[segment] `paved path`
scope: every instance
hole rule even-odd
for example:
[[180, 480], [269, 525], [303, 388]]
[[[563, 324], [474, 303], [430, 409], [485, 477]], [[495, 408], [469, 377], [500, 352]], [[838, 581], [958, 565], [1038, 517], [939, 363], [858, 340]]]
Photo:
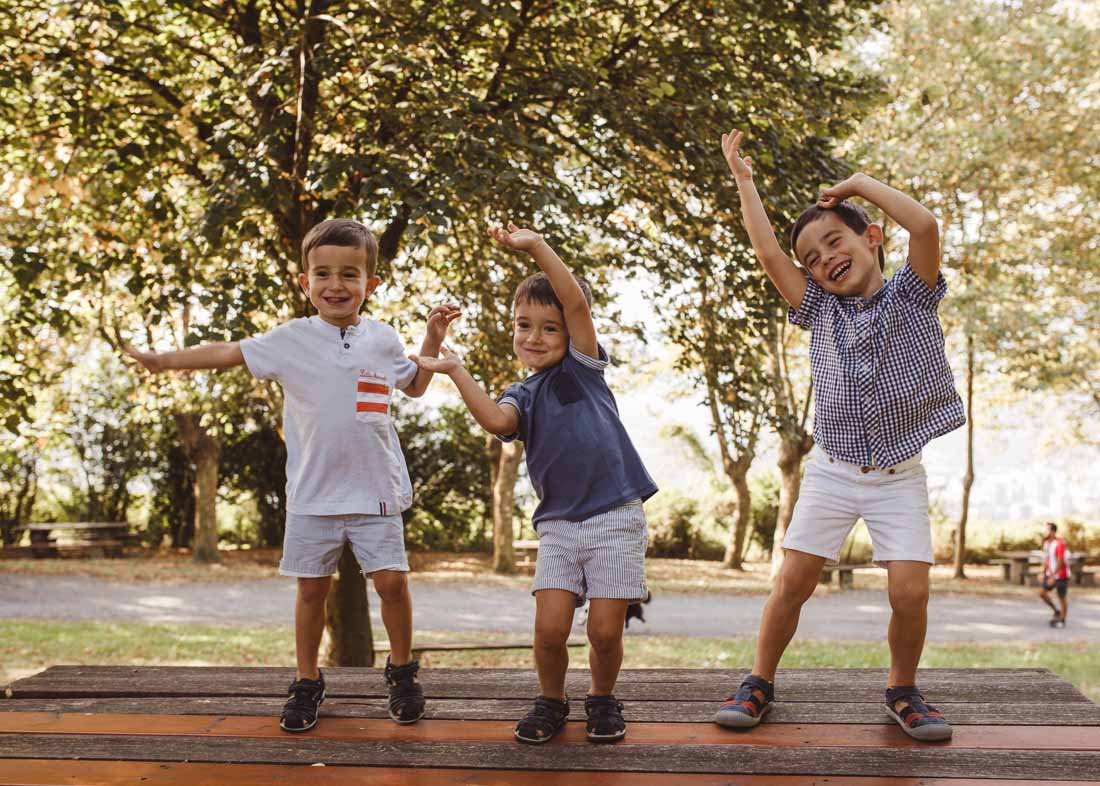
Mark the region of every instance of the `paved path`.
[[[159, 584], [116, 583], [88, 577], [55, 577], [0, 573], [0, 619], [39, 619], [230, 624], [292, 624], [295, 584], [283, 578], [231, 583]], [[1070, 626], [1062, 631], [1048, 628], [1049, 610], [1038, 600], [976, 596], [933, 596], [930, 606], [929, 641], [1063, 640], [1067, 637], [1100, 641], [1100, 595], [1074, 595], [1071, 589]], [[523, 589], [462, 583], [421, 583], [413, 582], [415, 626], [420, 630], [457, 631], [492, 631], [530, 635], [535, 602]], [[755, 634], [764, 597], [755, 595], [691, 594], [668, 593], [656, 597], [646, 609], [647, 623], [631, 622], [630, 633], [714, 636]], [[802, 614], [798, 635], [805, 638], [845, 640], [882, 640], [889, 616], [888, 601], [882, 592], [852, 591], [841, 593], [824, 593], [809, 600]], [[377, 598], [371, 590], [371, 606], [375, 624], [380, 625]]]

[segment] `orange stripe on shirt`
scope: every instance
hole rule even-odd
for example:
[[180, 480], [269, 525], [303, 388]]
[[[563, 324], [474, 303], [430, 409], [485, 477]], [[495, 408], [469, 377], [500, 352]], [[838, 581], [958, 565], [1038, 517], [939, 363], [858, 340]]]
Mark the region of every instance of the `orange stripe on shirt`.
[[388, 412], [388, 405], [384, 403], [363, 402], [361, 401], [356, 403], [356, 412], [378, 412], [384, 414]]
[[370, 393], [382, 395], [389, 395], [390, 391], [389, 387], [385, 385], [369, 382], [359, 381], [357, 389], [359, 393]]

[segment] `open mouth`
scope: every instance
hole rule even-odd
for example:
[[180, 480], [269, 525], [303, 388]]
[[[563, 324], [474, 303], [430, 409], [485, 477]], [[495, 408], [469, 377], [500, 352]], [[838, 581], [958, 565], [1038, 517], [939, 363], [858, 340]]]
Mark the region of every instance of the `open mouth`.
[[847, 274], [851, 267], [851, 261], [849, 260], [837, 266], [829, 275], [829, 281], [836, 282], [838, 281]]

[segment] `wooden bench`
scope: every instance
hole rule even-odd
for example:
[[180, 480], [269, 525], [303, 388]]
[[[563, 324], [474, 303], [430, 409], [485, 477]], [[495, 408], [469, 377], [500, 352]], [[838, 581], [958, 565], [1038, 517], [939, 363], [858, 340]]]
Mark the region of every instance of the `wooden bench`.
[[516, 568], [521, 572], [532, 574], [534, 573], [537, 559], [537, 554], [539, 541], [535, 539], [529, 540], [517, 540], [513, 542], [513, 547], [516, 557]]
[[427, 716], [415, 725], [395, 725], [387, 716], [387, 690], [380, 669], [327, 668], [328, 692], [317, 729], [296, 736], [279, 731], [277, 719], [293, 674], [292, 668], [56, 666], [10, 685], [7, 699], [0, 698], [0, 784], [81, 784], [85, 786], [305, 785], [454, 786], [461, 784], [547, 786], [807, 786], [826, 783], [830, 786], [1002, 786], [1096, 781], [1100, 775], [1100, 708], [1067, 683], [1045, 669], [921, 669], [922, 691], [956, 726], [951, 743], [923, 744], [910, 739], [882, 710], [884, 669], [780, 669], [779, 699], [764, 725], [743, 734], [713, 724], [714, 712], [747, 669], [630, 669], [622, 671], [616, 690], [629, 724], [624, 743], [598, 746], [585, 741], [582, 701], [590, 676], [585, 669], [567, 671], [567, 692], [576, 698], [567, 728], [547, 746], [523, 746], [513, 741], [512, 730], [539, 688], [530, 669], [425, 669], [420, 676], [427, 699]]
[[[29, 533], [31, 554], [37, 558], [65, 556], [88, 556], [121, 557], [130, 539], [130, 525], [126, 522], [49, 522], [26, 525], [25, 529]], [[63, 543], [59, 537], [59, 533], [70, 533]]]
[[854, 572], [858, 570], [867, 570], [876, 568], [875, 564], [867, 563], [860, 563], [858, 564], [844, 564], [830, 565], [826, 564], [823, 568], [819, 582], [821, 584], [827, 585], [831, 583], [833, 574], [836, 573], [838, 585], [840, 589], [851, 589], [854, 584]]

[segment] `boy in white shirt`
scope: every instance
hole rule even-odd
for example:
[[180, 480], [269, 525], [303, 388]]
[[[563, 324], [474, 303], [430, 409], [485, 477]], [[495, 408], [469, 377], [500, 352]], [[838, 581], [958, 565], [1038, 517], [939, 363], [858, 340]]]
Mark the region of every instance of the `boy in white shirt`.
[[[401, 512], [412, 504], [412, 488], [389, 406], [395, 388], [414, 398], [424, 393], [433, 375], [407, 358], [396, 332], [387, 325], [359, 316], [360, 307], [381, 282], [375, 271], [379, 247], [371, 232], [357, 220], [331, 219], [314, 226], [303, 240], [300, 285], [319, 315], [294, 319], [265, 334], [238, 342], [213, 343], [161, 354], [124, 349], [153, 374], [170, 369], [210, 369], [246, 365], [256, 378], [278, 380], [284, 391], [284, 429], [287, 452], [287, 519], [280, 573], [298, 579], [295, 619], [297, 674], [280, 719], [281, 729], [298, 732], [314, 728], [326, 687], [318, 665], [318, 652], [325, 624], [325, 600], [345, 542], [350, 543], [364, 573], [373, 577], [391, 647], [384, 674], [390, 690], [389, 715], [397, 723], [413, 723], [424, 715], [424, 697], [417, 679], [418, 663], [411, 658], [412, 611]], [[450, 323], [460, 315], [459, 307], [449, 304], [431, 309], [420, 355], [437, 356]]]

